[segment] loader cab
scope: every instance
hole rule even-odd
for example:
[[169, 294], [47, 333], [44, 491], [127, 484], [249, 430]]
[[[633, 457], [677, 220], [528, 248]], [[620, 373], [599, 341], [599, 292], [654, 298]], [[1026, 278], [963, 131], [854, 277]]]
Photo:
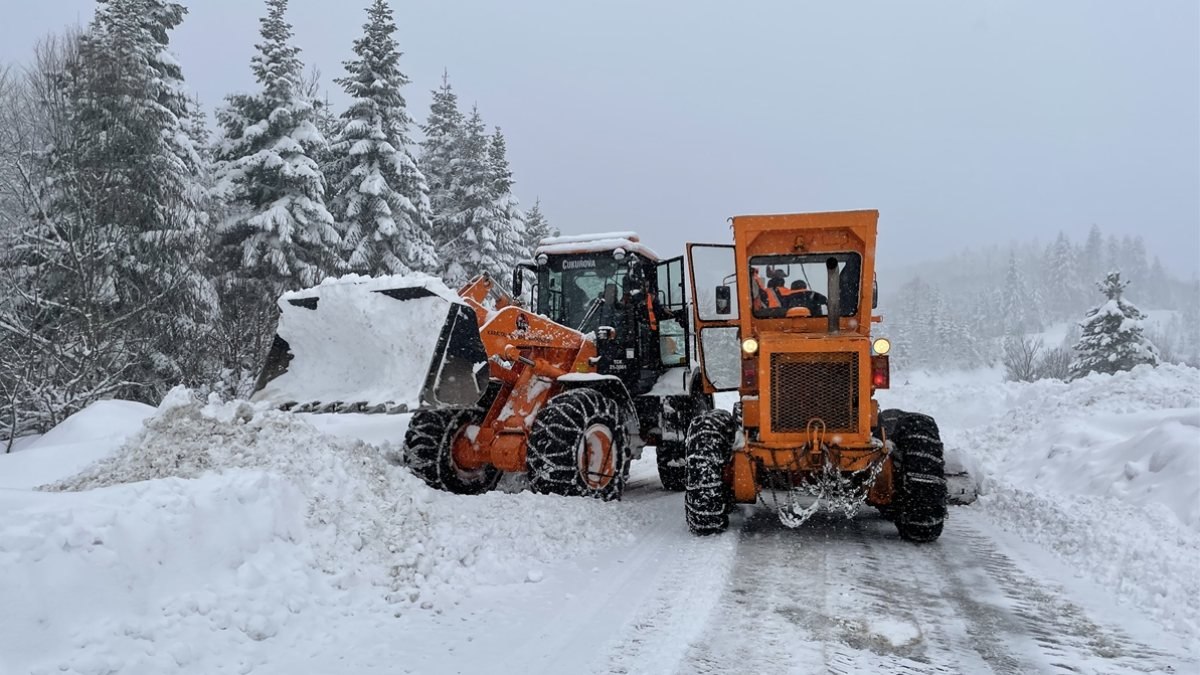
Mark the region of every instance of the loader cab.
[[682, 256], [663, 261], [639, 242], [636, 233], [617, 233], [587, 237], [564, 237], [544, 240], [535, 252], [535, 260], [522, 266], [514, 276], [514, 291], [522, 292], [524, 272], [531, 272], [536, 280], [528, 300], [536, 312], [558, 323], [594, 336], [600, 356], [599, 374], [618, 376], [635, 396], [649, 391], [665, 370], [690, 367], [690, 334], [687, 325]]

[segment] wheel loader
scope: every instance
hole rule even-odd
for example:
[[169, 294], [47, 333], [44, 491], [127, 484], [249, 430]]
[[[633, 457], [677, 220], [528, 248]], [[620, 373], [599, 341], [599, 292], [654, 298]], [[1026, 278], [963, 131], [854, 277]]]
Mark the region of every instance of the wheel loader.
[[889, 340], [872, 335], [877, 293], [874, 277], [878, 214], [877, 210], [733, 217], [733, 245], [688, 244], [697, 341], [704, 392], [737, 391], [740, 398], [732, 411], [704, 411], [691, 422], [686, 439], [685, 514], [691, 532], [701, 535], [725, 531], [733, 504], [763, 502], [778, 509], [784, 525], [797, 526], [822, 505], [853, 515], [865, 501], [893, 520], [902, 538], [916, 542], [935, 541], [942, 533], [947, 501], [943, 447], [935, 420], [924, 414], [879, 409], [873, 393], [890, 386]]
[[433, 278], [407, 277], [371, 279], [352, 278], [283, 296], [278, 334], [254, 397], [297, 412], [413, 412], [404, 443], [410, 469], [432, 487], [462, 494], [477, 494], [493, 489], [505, 473], [525, 474], [534, 492], [616, 499], [623, 493], [631, 460], [640, 457], [644, 445], [657, 445], [661, 481], [668, 490], [684, 489], [683, 439], [691, 417], [713, 407], [692, 364], [682, 256], [663, 261], [631, 232], [547, 239], [513, 273], [510, 295], [485, 274], [452, 293]]

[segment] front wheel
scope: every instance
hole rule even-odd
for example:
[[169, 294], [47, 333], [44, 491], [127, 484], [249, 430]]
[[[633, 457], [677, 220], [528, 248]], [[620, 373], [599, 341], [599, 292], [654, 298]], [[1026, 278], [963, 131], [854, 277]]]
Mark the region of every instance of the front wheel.
[[628, 475], [630, 459], [624, 411], [619, 404], [595, 390], [586, 388], [566, 391], [552, 398], [535, 418], [529, 436], [527, 448], [527, 462], [531, 489], [538, 493], [589, 496], [607, 501], [620, 498]]
[[729, 522], [729, 509], [732, 499], [724, 478], [725, 469], [732, 455], [737, 428], [737, 423], [732, 414], [724, 410], [712, 410], [703, 413], [695, 418], [688, 429], [686, 445], [685, 513], [689, 528], [696, 536], [720, 533], [727, 529]]
[[498, 469], [489, 465], [475, 470], [467, 470], [455, 465], [452, 449], [457, 439], [472, 425], [477, 425], [482, 417], [482, 411], [475, 409], [459, 410], [425, 410], [414, 413], [405, 436], [405, 452], [410, 470], [433, 488], [459, 494], [480, 494], [494, 489], [503, 473]]
[[894, 519], [901, 537], [906, 540], [919, 543], [932, 542], [939, 538], [943, 530], [947, 509], [947, 488], [944, 472], [943, 446], [936, 422], [930, 416], [914, 413], [906, 413], [896, 421], [893, 438], [899, 459], [897, 464]]

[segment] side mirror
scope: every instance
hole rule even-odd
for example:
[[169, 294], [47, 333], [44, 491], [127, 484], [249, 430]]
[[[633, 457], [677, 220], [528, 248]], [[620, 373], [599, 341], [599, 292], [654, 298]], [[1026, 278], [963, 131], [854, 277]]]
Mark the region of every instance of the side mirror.
[[732, 310], [731, 290], [729, 286], [724, 285], [715, 287], [715, 310], [717, 315], [727, 315], [731, 314]]
[[878, 302], [879, 290], [877, 278], [873, 279], [872, 298], [872, 309], [878, 308]]
[[511, 288], [512, 288], [512, 294], [517, 297], [521, 296], [523, 291], [523, 270], [520, 266], [514, 268], [513, 272]]

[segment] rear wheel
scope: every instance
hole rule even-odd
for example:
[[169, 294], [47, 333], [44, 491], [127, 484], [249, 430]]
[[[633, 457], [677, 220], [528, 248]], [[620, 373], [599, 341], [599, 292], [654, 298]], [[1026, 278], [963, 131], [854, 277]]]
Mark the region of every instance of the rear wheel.
[[677, 492], [685, 490], [686, 472], [685, 445], [677, 441], [662, 441], [658, 447], [656, 455], [657, 459], [658, 472], [663, 488], [669, 491]]
[[534, 420], [529, 436], [527, 454], [530, 488], [539, 493], [588, 496], [606, 500], [618, 499], [621, 495], [628, 475], [630, 458], [626, 434], [624, 410], [619, 404], [593, 389], [575, 389], [561, 393], [550, 400]]
[[[897, 422], [908, 413], [898, 409], [885, 409], [879, 413], [878, 419], [879, 423], [879, 428], [875, 430], [876, 437], [885, 439], [895, 442], [894, 435]], [[875, 506], [882, 518], [895, 522], [897, 515], [897, 508], [898, 498], [894, 498], [891, 504]], [[894, 463], [896, 479], [898, 486], [899, 461]]]
[[894, 520], [903, 539], [920, 543], [933, 541], [939, 538], [943, 530], [946, 515], [947, 489], [944, 473], [943, 446], [936, 422], [929, 416], [916, 413], [906, 413], [896, 421], [893, 439], [898, 455], [896, 479]]
[[[712, 396], [703, 393], [699, 380], [694, 378], [690, 388], [691, 392], [688, 396], [675, 396], [667, 399], [672, 413], [670, 417], [664, 416], [664, 427], [669, 418], [673, 429], [680, 437], [686, 437], [690, 424], [696, 417], [713, 409]], [[686, 443], [679, 441], [662, 441], [657, 450], [658, 473], [664, 489], [677, 492], [685, 490], [686, 474]]]
[[694, 534], [703, 535], [720, 533], [728, 527], [731, 496], [724, 479], [725, 468], [731, 457], [737, 428], [737, 424], [732, 414], [724, 410], [712, 410], [703, 413], [694, 419], [689, 428], [686, 445], [685, 508], [688, 527]]
[[480, 494], [494, 489], [503, 472], [489, 465], [473, 470], [465, 470], [455, 464], [452, 451], [455, 441], [470, 427], [478, 424], [482, 417], [482, 411], [475, 409], [459, 410], [426, 410], [415, 413], [411, 419], [405, 439], [405, 452], [411, 471], [433, 488], [460, 494]]

